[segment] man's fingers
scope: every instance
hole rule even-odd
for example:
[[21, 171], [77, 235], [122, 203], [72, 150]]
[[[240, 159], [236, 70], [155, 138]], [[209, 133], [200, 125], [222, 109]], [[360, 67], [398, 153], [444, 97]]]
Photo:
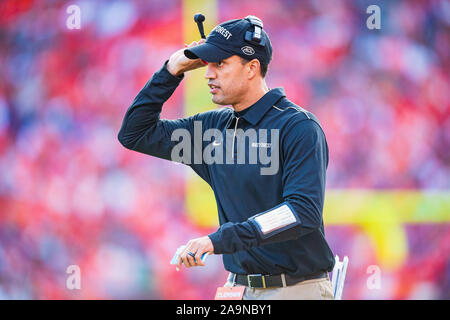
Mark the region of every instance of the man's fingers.
[[201, 266], [205, 266], [205, 265], [202, 260], [201, 258], [203, 254], [203, 251], [200, 250], [199, 249], [195, 255], [195, 257], [197, 264], [197, 265]]
[[183, 257], [182, 262], [186, 268], [189, 268], [190, 266], [190, 264], [187, 257], [185, 255], [184, 258]]
[[194, 41], [192, 43], [188, 45], [189, 48], [197, 45], [197, 43], [198, 42]]
[[[193, 267], [197, 265], [195, 258], [195, 254], [196, 253], [190, 252], [188, 254], [188, 258], [191, 265], [191, 267]], [[192, 253], [192, 255], [190, 254]]]
[[182, 261], [181, 255], [179, 255], [177, 264], [176, 265], [176, 270], [179, 271], [181, 269]]
[[189, 47], [193, 47], [201, 44], [205, 42], [206, 40], [204, 39], [199, 40], [197, 43], [197, 41], [193, 41], [191, 44], [187, 45], [185, 43], [185, 46], [191, 48]]
[[204, 254], [215, 253], [210, 239], [206, 236], [201, 238], [190, 240], [186, 245], [183, 250], [180, 254], [177, 263], [177, 271], [181, 267], [182, 263], [187, 268], [198, 266], [205, 266], [205, 264], [202, 260], [202, 255]]
[[[187, 246], [186, 255], [187, 260], [189, 263], [190, 267], [201, 265], [201, 259], [198, 258], [198, 254], [202, 252], [199, 247], [197, 243], [194, 242]], [[200, 260], [200, 264], [199, 262]]]
[[200, 249], [196, 246], [194, 246], [190, 248], [187, 254], [187, 256], [192, 267], [196, 266], [198, 262], [198, 258], [197, 260], [196, 255], [199, 250]]
[[194, 257], [193, 257], [187, 252], [185, 256], [184, 263], [187, 268], [195, 266]]
[[195, 253], [196, 251], [192, 246], [192, 245], [191, 241], [189, 241], [186, 246], [181, 255], [180, 255], [183, 260], [184, 265], [188, 268], [194, 266], [195, 266], [194, 258], [188, 254], [191, 252], [194, 250]]
[[176, 266], [176, 270], [179, 271], [181, 268], [183, 264], [187, 267], [189, 267], [189, 265], [186, 265], [186, 258], [187, 248], [186, 248], [179, 254], [178, 259]]

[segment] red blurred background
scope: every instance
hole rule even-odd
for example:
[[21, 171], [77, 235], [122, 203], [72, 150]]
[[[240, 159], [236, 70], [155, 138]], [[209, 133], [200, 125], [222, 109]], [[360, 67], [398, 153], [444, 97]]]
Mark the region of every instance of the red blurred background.
[[[190, 1], [39, 1], [5, 0], [0, 3], [0, 299], [136, 299], [211, 299], [226, 277], [220, 257], [210, 256], [206, 268], [177, 272], [168, 263], [176, 248], [190, 239], [210, 233], [215, 229], [198, 226], [185, 216], [185, 185], [186, 167], [125, 150], [118, 141], [117, 135], [124, 113], [142, 86], [172, 53], [183, 46], [182, 9]], [[381, 7], [382, 25], [381, 30], [369, 30], [366, 26], [368, 1], [264, 1], [264, 7], [257, 1], [218, 1], [218, 20], [222, 21], [254, 14], [261, 18], [273, 44], [274, 56], [267, 78], [269, 87], [283, 86], [289, 98], [318, 116], [326, 133], [330, 149], [327, 190], [408, 190], [422, 193], [437, 192], [445, 196], [436, 205], [441, 207], [438, 222], [427, 222], [426, 213], [422, 223], [404, 224], [408, 253], [401, 265], [383, 272], [381, 289], [369, 290], [367, 267], [377, 263], [371, 240], [359, 226], [351, 224], [325, 224], [327, 238], [334, 252], [350, 257], [343, 299], [450, 299], [449, 159], [450, 141], [449, 99], [450, 5], [448, 1], [375, 1]], [[184, 117], [183, 83], [164, 107], [163, 116], [169, 118]], [[82, 289], [68, 291], [66, 267], [77, 264], [81, 269]], [[69, 30], [66, 25], [67, 7], [72, 4], [81, 7], [81, 29]]]

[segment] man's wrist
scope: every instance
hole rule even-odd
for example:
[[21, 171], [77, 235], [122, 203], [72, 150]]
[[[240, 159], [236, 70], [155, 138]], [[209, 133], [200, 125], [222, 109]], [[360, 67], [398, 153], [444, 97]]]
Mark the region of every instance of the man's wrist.
[[220, 234], [219, 232], [215, 232], [213, 233], [208, 235], [209, 239], [210, 239], [213, 246], [213, 253], [216, 254], [220, 254]]
[[179, 70], [174, 70], [173, 65], [168, 61], [166, 64], [166, 68], [169, 73], [176, 77], [181, 78], [183, 77], [184, 73]]

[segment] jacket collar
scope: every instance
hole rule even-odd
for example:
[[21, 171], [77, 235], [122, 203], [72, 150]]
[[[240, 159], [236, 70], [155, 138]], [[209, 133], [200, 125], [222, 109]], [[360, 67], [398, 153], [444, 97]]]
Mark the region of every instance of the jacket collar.
[[[272, 106], [279, 100], [285, 96], [285, 92], [283, 88], [279, 87], [279, 88], [272, 89], [269, 91], [261, 98], [255, 103], [249, 107], [249, 109], [242, 117], [252, 125], [256, 125], [263, 117]], [[236, 112], [234, 112], [232, 116], [236, 117]]]

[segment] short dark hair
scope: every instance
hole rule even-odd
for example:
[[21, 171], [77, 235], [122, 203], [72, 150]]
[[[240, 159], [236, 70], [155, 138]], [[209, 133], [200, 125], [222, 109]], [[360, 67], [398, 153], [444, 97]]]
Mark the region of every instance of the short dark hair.
[[[268, 69], [268, 64], [262, 63], [260, 60], [260, 66], [261, 76], [264, 78], [266, 76]], [[241, 58], [241, 62], [243, 65], [251, 61], [252, 60], [245, 59], [247, 58], [239, 57]]]

